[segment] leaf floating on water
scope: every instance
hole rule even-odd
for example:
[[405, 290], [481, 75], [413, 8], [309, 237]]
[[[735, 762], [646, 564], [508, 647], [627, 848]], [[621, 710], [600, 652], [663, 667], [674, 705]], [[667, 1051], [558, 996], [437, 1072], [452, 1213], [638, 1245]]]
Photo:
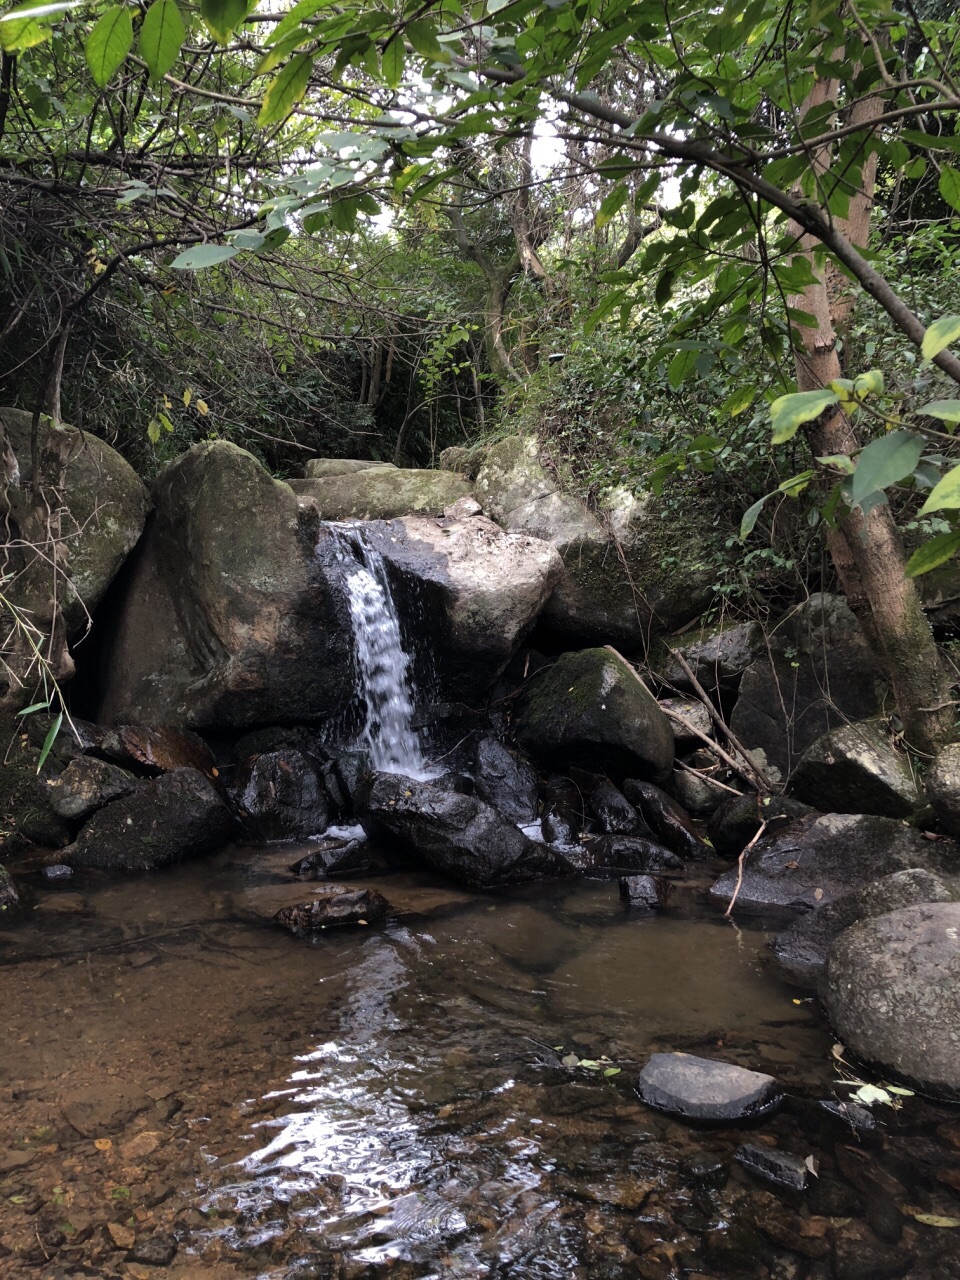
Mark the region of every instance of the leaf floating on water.
[[924, 1225], [944, 1229], [960, 1228], [960, 1218], [918, 1212], [911, 1215], [916, 1221]]

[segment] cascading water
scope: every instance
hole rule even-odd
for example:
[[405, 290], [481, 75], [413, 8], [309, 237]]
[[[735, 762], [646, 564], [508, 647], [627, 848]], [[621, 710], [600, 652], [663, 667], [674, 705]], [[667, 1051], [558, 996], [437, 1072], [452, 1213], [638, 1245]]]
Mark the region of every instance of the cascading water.
[[413, 721], [415, 694], [410, 655], [404, 650], [398, 616], [383, 557], [366, 539], [360, 524], [330, 523], [341, 562], [355, 644], [361, 695], [366, 708], [361, 737], [375, 770], [422, 779], [433, 776], [427, 768]]

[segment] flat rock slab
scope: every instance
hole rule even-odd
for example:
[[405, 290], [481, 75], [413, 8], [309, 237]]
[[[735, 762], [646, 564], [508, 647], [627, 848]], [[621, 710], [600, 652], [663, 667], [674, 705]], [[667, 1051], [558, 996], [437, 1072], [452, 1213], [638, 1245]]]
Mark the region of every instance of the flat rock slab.
[[117, 1133], [137, 1115], [153, 1106], [151, 1098], [133, 1085], [117, 1081], [110, 1081], [100, 1086], [91, 1086], [73, 1093], [62, 1100], [62, 1111], [65, 1119], [82, 1137], [91, 1138]]
[[773, 1077], [718, 1060], [711, 1060], [678, 1052], [654, 1054], [642, 1070], [635, 1087], [642, 1101], [655, 1109], [683, 1119], [715, 1123], [734, 1123], [759, 1117], [774, 1111], [782, 1101], [781, 1088]]
[[752, 1144], [743, 1144], [735, 1150], [735, 1159], [754, 1176], [784, 1188], [796, 1191], [805, 1191], [809, 1183], [810, 1169], [804, 1160], [768, 1147]]
[[318, 932], [329, 927], [349, 925], [363, 925], [382, 918], [391, 910], [390, 903], [374, 889], [350, 889], [340, 886], [329, 886], [309, 900], [297, 903], [281, 908], [274, 918], [277, 923], [297, 934]]

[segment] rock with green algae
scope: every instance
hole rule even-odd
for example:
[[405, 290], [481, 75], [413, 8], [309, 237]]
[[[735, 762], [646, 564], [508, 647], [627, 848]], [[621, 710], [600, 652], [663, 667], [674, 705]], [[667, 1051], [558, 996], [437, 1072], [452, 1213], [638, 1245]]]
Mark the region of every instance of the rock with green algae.
[[385, 520], [410, 515], [442, 515], [444, 509], [461, 498], [472, 495], [472, 485], [461, 476], [448, 471], [401, 469], [390, 466], [373, 466], [344, 474], [324, 475], [290, 483], [300, 500], [311, 500], [322, 520]]
[[315, 479], [349, 475], [377, 468], [396, 471], [396, 467], [391, 463], [354, 459], [314, 458], [308, 460], [304, 466], [304, 476], [308, 479]]
[[[130, 465], [116, 450], [93, 434], [67, 426], [55, 427], [49, 419], [43, 419], [44, 429], [51, 434], [59, 454], [67, 458], [61, 491], [63, 495], [62, 529], [69, 551], [68, 572], [60, 587], [61, 607], [69, 634], [86, 628], [89, 612], [94, 609], [142, 533], [149, 506], [146, 488]], [[0, 421], [20, 465], [20, 483], [25, 489], [32, 479], [31, 442], [32, 414], [26, 411], [0, 408]], [[37, 587], [46, 591], [48, 575], [43, 575]]]
[[619, 780], [628, 777], [659, 781], [669, 776], [674, 760], [674, 737], [666, 716], [634, 671], [620, 656], [607, 649], [590, 649], [564, 654], [556, 663], [537, 678], [519, 706], [517, 740], [531, 755], [554, 765], [576, 765], [596, 771], [601, 769]]
[[652, 632], [669, 631], [697, 616], [709, 599], [708, 576], [693, 554], [685, 559], [677, 554], [678, 547], [697, 547], [703, 539], [691, 526], [689, 512], [684, 530], [672, 527], [664, 509], [648, 497], [640, 500], [624, 489], [611, 489], [602, 496], [599, 518], [574, 496], [562, 493], [540, 460], [535, 437], [508, 437], [486, 449], [474, 490], [486, 513], [507, 530], [541, 538], [558, 548], [565, 571], [544, 611], [544, 621], [564, 633], [588, 642], [602, 640], [633, 648], [645, 647]]

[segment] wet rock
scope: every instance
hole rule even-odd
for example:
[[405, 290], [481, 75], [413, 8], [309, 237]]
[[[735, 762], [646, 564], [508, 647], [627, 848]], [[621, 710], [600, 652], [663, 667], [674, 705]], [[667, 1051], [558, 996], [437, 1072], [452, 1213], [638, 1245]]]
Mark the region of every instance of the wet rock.
[[6, 745], [6, 759], [0, 762], [0, 852], [14, 852], [32, 844], [53, 849], [67, 844], [71, 838], [68, 822], [52, 809], [43, 783], [37, 772], [39, 748], [30, 743], [28, 733], [23, 733], [19, 724], [5, 718], [0, 724], [0, 736]]
[[[713, 722], [704, 704], [698, 699], [673, 698], [658, 698], [659, 704], [669, 719], [674, 734], [677, 753], [693, 751], [703, 745], [703, 737], [714, 738]], [[700, 732], [693, 733], [690, 726]]]
[[396, 472], [397, 468], [393, 463], [356, 459], [313, 458], [307, 460], [304, 466], [304, 476], [309, 479], [319, 479], [337, 476], [353, 475], [359, 472], [377, 469]]
[[[762, 629], [757, 622], [747, 622], [729, 626], [703, 629], [691, 640], [673, 646], [684, 658], [700, 684], [710, 693], [735, 691], [743, 674], [763, 651], [765, 647]], [[668, 654], [661, 669], [664, 681], [673, 687], [689, 694], [696, 692], [686, 672], [676, 659]]]
[[680, 805], [693, 815], [706, 818], [712, 815], [723, 802], [731, 797], [731, 792], [718, 784], [719, 781], [736, 786], [736, 779], [732, 779], [731, 772], [711, 753], [702, 749], [683, 761], [693, 770], [678, 767], [673, 774], [672, 789]]
[[646, 836], [653, 835], [635, 808], [618, 789], [606, 778], [597, 779], [588, 796], [589, 805], [602, 831], [606, 834], [623, 834], [634, 833]]
[[173, 1259], [177, 1253], [178, 1245], [175, 1237], [171, 1235], [156, 1235], [145, 1237], [141, 1236], [137, 1238], [128, 1256], [129, 1260], [151, 1266], [167, 1266]]
[[820, 1101], [820, 1107], [855, 1131], [868, 1132], [875, 1130], [877, 1126], [877, 1120], [869, 1109], [852, 1102], [840, 1102], [830, 1099]]
[[898, 1207], [909, 1199], [905, 1186], [877, 1161], [871, 1153], [860, 1146], [837, 1144], [834, 1153], [839, 1171], [857, 1191], [869, 1225], [881, 1239], [891, 1244], [900, 1243], [906, 1218]]
[[767, 834], [772, 834], [792, 822], [816, 812], [807, 805], [787, 796], [760, 796], [753, 792], [739, 796], [727, 796], [714, 812], [708, 824], [708, 833], [715, 851], [720, 857], [736, 858], [760, 829], [763, 822], [767, 823]]
[[71, 867], [87, 867], [110, 871], [149, 871], [209, 852], [224, 844], [234, 830], [233, 816], [209, 780], [196, 769], [176, 769], [142, 785], [135, 791], [96, 813], [82, 829], [75, 843], [60, 854], [60, 860]]
[[100, 726], [87, 726], [93, 741], [91, 751], [117, 763], [142, 767], [152, 773], [168, 772], [178, 768], [195, 768], [211, 777], [216, 771], [216, 761], [210, 748], [198, 734], [172, 726], [114, 725], [107, 728]]
[[861, 627], [846, 603], [840, 598], [818, 592], [779, 620], [768, 637], [768, 648], [744, 673], [730, 724], [735, 734], [747, 748], [762, 747], [770, 763], [787, 775], [803, 752], [822, 734], [847, 722], [866, 721], [882, 713], [884, 680]]
[[753, 1175], [783, 1188], [795, 1191], [804, 1191], [808, 1186], [810, 1171], [804, 1160], [769, 1147], [752, 1144], [741, 1144], [734, 1153], [736, 1160]]
[[578, 854], [565, 850], [566, 855], [577, 869], [586, 875], [607, 873], [626, 870], [654, 874], [682, 874], [685, 869], [683, 861], [677, 854], [652, 840], [637, 836], [614, 835], [599, 837], [584, 844]]
[[[764, 835], [746, 857], [736, 908], [748, 911], [813, 909], [831, 902], [850, 890], [861, 888], [878, 877], [913, 868], [932, 870], [960, 869], [960, 851], [952, 841], [929, 841], [919, 832], [896, 820], [868, 815], [830, 814], [804, 817], [772, 835]], [[736, 888], [738, 870], [732, 867], [711, 887], [711, 896], [724, 905], [730, 902]]]
[[105, 1079], [95, 1084], [73, 1091], [61, 1100], [62, 1113], [69, 1125], [85, 1139], [112, 1135], [120, 1131], [136, 1116], [154, 1106], [152, 1099], [133, 1084], [117, 1079]]
[[569, 874], [569, 867], [559, 855], [545, 845], [530, 840], [482, 799], [448, 790], [438, 783], [417, 781], [392, 774], [372, 774], [356, 798], [358, 818], [370, 836], [393, 838], [433, 869], [473, 888]]
[[0, 863], [0, 912], [11, 911], [21, 906], [21, 899], [13, 878], [4, 866]]
[[59, 863], [43, 866], [42, 872], [43, 878], [48, 881], [55, 882], [61, 882], [70, 879], [74, 873], [73, 868], [64, 864]]
[[536, 758], [607, 771], [613, 778], [634, 777], [655, 779], [668, 776], [673, 764], [673, 736], [665, 715], [630, 666], [621, 658], [608, 649], [588, 649], [563, 655], [551, 668], [538, 677], [520, 704], [517, 739]]
[[69, 819], [83, 819], [110, 802], [133, 791], [139, 781], [130, 773], [106, 761], [86, 756], [72, 760], [59, 776], [43, 780], [43, 784], [52, 809], [62, 817]]
[[703, 859], [713, 856], [713, 849], [696, 830], [690, 818], [677, 803], [658, 787], [651, 783], [629, 778], [624, 784], [624, 793], [629, 801], [636, 806], [648, 825], [664, 844], [682, 856], [692, 859]]
[[652, 909], [658, 909], [667, 905], [674, 889], [671, 883], [663, 878], [650, 875], [635, 875], [619, 879], [619, 889], [620, 897], [632, 905]]
[[950, 743], [939, 752], [925, 777], [926, 794], [944, 830], [953, 835], [960, 836], [960, 743]]
[[411, 515], [440, 516], [445, 508], [463, 497], [472, 496], [472, 486], [465, 478], [450, 471], [400, 468], [380, 465], [360, 468], [336, 474], [313, 474], [291, 486], [300, 497], [308, 497], [315, 505], [322, 520], [388, 520]]
[[576, 845], [578, 840], [578, 832], [568, 813], [564, 811], [555, 805], [550, 805], [544, 812], [541, 822], [541, 829], [543, 838], [547, 844], [554, 845], [562, 849], [566, 849]]
[[437, 520], [412, 516], [401, 519], [371, 522], [365, 526], [365, 538], [382, 555], [391, 574], [401, 583], [397, 595], [402, 606], [406, 597], [417, 600], [414, 623], [421, 645], [428, 636], [435, 666], [433, 674], [441, 698], [474, 702], [500, 675], [535, 622], [561, 573], [561, 563], [555, 550], [537, 538], [503, 532], [494, 522], [482, 517]]
[[233, 791], [238, 810], [245, 827], [256, 839], [270, 840], [303, 838], [323, 832], [331, 822], [332, 808], [317, 762], [299, 751], [287, 749], [256, 755], [239, 768]]
[[299, 860], [290, 867], [291, 871], [303, 878], [321, 879], [338, 876], [362, 874], [369, 870], [371, 863], [368, 843], [364, 839], [330, 841]]
[[919, 808], [922, 802], [907, 761], [892, 745], [886, 732], [875, 721], [859, 724], [850, 724], [831, 730], [814, 741], [803, 754], [791, 779], [791, 792], [800, 799], [824, 811], [850, 813], [865, 813], [896, 818], [907, 818]]
[[109, 675], [99, 718], [107, 722], [159, 724], [181, 727], [243, 728], [257, 724], [315, 720], [344, 712], [354, 694], [351, 636], [332, 533], [318, 523], [315, 510], [302, 511], [290, 486], [272, 478], [252, 455], [220, 439], [196, 445], [161, 471], [152, 488], [155, 511], [134, 559], [103, 664]]
[[391, 910], [390, 903], [377, 891], [369, 889], [351, 889], [340, 886], [330, 886], [307, 901], [283, 907], [274, 916], [275, 921], [292, 932], [300, 934], [320, 931], [329, 927], [356, 924], [366, 924], [384, 917]]
[[640, 1098], [653, 1108], [684, 1119], [708, 1122], [741, 1122], [765, 1115], [777, 1108], [782, 1100], [782, 1091], [773, 1077], [752, 1071], [727, 1062], [706, 1059], [683, 1053], [660, 1053], [652, 1056], [641, 1072], [636, 1087]]
[[772, 941], [771, 948], [778, 969], [787, 981], [806, 987], [814, 987], [826, 965], [830, 944], [838, 934], [858, 921], [915, 904], [952, 901], [954, 896], [940, 878], [929, 871], [914, 868], [885, 876], [861, 889], [846, 893], [799, 919]]
[[532, 765], [522, 756], [509, 750], [495, 738], [484, 738], [477, 745], [474, 779], [477, 794], [510, 821], [519, 824], [533, 822], [537, 815], [538, 803], [538, 780]]
[[832, 944], [820, 994], [829, 1017], [840, 1039], [858, 1057], [939, 1097], [960, 1101], [960, 903], [938, 903], [908, 907], [859, 922], [840, 934]]

